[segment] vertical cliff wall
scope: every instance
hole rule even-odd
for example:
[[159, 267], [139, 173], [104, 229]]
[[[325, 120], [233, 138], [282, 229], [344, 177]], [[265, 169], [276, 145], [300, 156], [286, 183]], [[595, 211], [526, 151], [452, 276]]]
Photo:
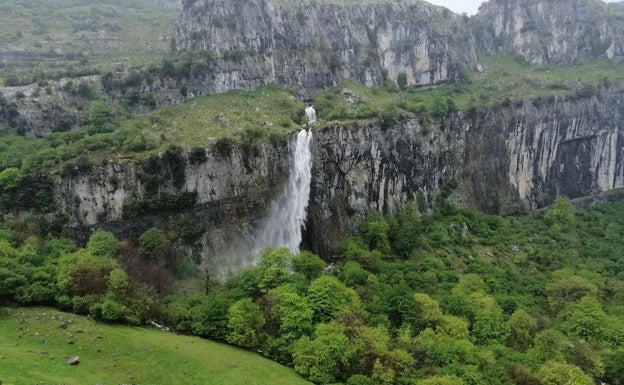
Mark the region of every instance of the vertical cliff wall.
[[[510, 213], [525, 208], [538, 208], [548, 204], [559, 194], [576, 197], [624, 186], [624, 89], [613, 88], [597, 91], [594, 95], [547, 98], [510, 102], [501, 105], [454, 113], [444, 118], [424, 117], [405, 121], [396, 126], [383, 129], [373, 122], [327, 125], [315, 131], [312, 147], [313, 165], [305, 245], [324, 256], [329, 256], [336, 240], [352, 232], [368, 211], [394, 212], [409, 200], [424, 201], [431, 206], [436, 195], [444, 190], [455, 203], [494, 213]], [[244, 252], [261, 220], [268, 215], [271, 201], [280, 193], [289, 171], [293, 147], [279, 141], [235, 146], [224, 150], [210, 149], [200, 163], [184, 152], [176, 163], [168, 165], [164, 160], [173, 156], [165, 154], [141, 164], [108, 162], [85, 172], [66, 176], [60, 181], [57, 198], [74, 227], [86, 227], [106, 223], [121, 234], [134, 235], [172, 215], [188, 215], [203, 223], [207, 230], [198, 252], [207, 265], [217, 269], [244, 265], [248, 259]], [[174, 173], [183, 167], [182, 178]], [[149, 179], [155, 168], [157, 179]]]
[[460, 80], [462, 70], [476, 67], [476, 57], [474, 40], [467, 24], [457, 15], [442, 8], [420, 1], [335, 2], [331, 1], [299, 0], [285, 2], [276, 0], [206, 0], [202, 1], [187, 1], [174, 33], [175, 51], [204, 51], [210, 58], [208, 67], [193, 74], [193, 86], [214, 93], [236, 88], [248, 89], [273, 82], [308, 91], [334, 85], [343, 77], [370, 86], [379, 86], [386, 76], [395, 81], [400, 73], [405, 73], [410, 84], [428, 85]]
[[501, 51], [511, 55], [520, 55], [528, 62], [536, 64], [550, 63], [555, 64], [570, 64], [598, 57], [612, 58], [624, 54], [624, 6], [620, 4], [607, 4], [600, 0], [492, 0], [483, 4], [473, 21], [476, 40], [481, 52]]
[[383, 130], [373, 125], [335, 126], [315, 135], [315, 161], [307, 238], [308, 244], [317, 252], [327, 255], [335, 240], [353, 231], [358, 221], [370, 210], [393, 211], [409, 200], [417, 200], [419, 195], [431, 205], [437, 193], [457, 185], [450, 199], [459, 204], [492, 213], [511, 213], [522, 209], [537, 208], [550, 204], [557, 195], [566, 195], [573, 198], [624, 186], [624, 102], [622, 89], [610, 89], [585, 97], [540, 98], [452, 114], [447, 118], [411, 120], [391, 129]]

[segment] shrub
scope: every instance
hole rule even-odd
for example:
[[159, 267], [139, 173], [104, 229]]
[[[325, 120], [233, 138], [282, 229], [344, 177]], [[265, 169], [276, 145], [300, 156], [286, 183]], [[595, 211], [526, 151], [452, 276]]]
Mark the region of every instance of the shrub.
[[91, 235], [87, 244], [87, 248], [90, 253], [95, 256], [106, 257], [112, 257], [117, 250], [119, 246], [119, 242], [115, 236], [110, 232], [102, 229], [98, 229]]
[[111, 107], [107, 104], [101, 101], [95, 101], [91, 103], [89, 110], [88, 121], [92, 128], [88, 130], [90, 134], [106, 132], [110, 132], [114, 131], [114, 115]]

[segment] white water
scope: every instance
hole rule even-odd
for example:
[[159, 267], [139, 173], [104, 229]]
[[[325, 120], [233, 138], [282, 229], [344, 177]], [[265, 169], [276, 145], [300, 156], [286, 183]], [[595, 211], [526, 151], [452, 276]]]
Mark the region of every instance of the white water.
[[252, 249], [255, 257], [263, 249], [267, 247], [286, 247], [296, 254], [299, 253], [299, 248], [302, 238], [302, 231], [307, 215], [307, 209], [310, 192], [312, 161], [311, 147], [312, 137], [312, 131], [300, 130], [293, 145], [290, 175], [282, 193], [272, 202], [270, 214], [263, 222], [259, 230]]
[[299, 248], [302, 238], [302, 230], [305, 224], [311, 180], [312, 156], [311, 152], [312, 132], [302, 129], [289, 143], [291, 156], [289, 177], [282, 190], [268, 207], [267, 215], [254, 230], [251, 226], [240, 232], [230, 233], [225, 229], [220, 229], [224, 242], [206, 247], [207, 251], [203, 268], [212, 280], [223, 281], [229, 277], [255, 265], [259, 259], [259, 254], [264, 248], [271, 247], [275, 248], [286, 247], [295, 254], [299, 253]]
[[308, 124], [315, 123], [317, 119], [316, 112], [313, 106], [309, 106], [305, 108], [305, 113], [307, 118], [307, 122]]

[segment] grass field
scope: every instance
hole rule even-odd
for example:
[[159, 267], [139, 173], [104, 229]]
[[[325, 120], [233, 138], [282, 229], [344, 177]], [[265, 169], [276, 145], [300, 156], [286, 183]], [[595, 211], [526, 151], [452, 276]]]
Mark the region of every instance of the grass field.
[[[45, 384], [85, 385], [90, 384], [169, 384], [272, 385], [289, 385], [308, 384], [292, 370], [251, 352], [194, 337], [181, 336], [151, 328], [144, 328], [96, 323], [91, 319], [46, 308], [21, 308], [13, 309], [1, 308], [0, 313], [0, 378], [4, 385]], [[66, 362], [70, 356], [79, 356], [80, 364], [72, 367]]]

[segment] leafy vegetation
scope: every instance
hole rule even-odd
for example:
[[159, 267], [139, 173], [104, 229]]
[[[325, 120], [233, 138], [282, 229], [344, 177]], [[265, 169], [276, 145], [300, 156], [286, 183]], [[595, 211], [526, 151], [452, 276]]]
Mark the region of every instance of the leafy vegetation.
[[465, 84], [453, 85], [443, 85], [434, 89], [419, 89], [407, 84], [404, 74], [398, 74], [397, 83], [388, 79], [383, 87], [370, 89], [352, 82], [345, 81], [339, 86], [328, 91], [317, 94], [314, 101], [319, 113], [319, 117], [327, 121], [346, 120], [378, 119], [382, 126], [395, 125], [405, 118], [420, 118], [430, 116], [441, 118], [452, 112], [499, 104], [509, 104], [515, 100], [536, 99], [556, 96], [579, 97], [595, 95], [600, 88], [604, 89], [624, 82], [621, 60], [608, 61], [597, 59], [577, 65], [565, 67], [547, 65], [539, 66], [529, 65], [504, 54], [487, 55], [479, 58], [483, 66], [483, 71], [465, 73], [466, 80]]
[[217, 151], [239, 143], [254, 143], [265, 140], [284, 140], [295, 129], [294, 122], [301, 123], [304, 105], [289, 92], [274, 86], [267, 86], [252, 92], [233, 91], [223, 94], [197, 98], [176, 106], [165, 108], [149, 115], [120, 121], [113, 118], [116, 114], [110, 106], [99, 101], [91, 102], [88, 124], [81, 129], [51, 133], [40, 139], [30, 139], [8, 133], [0, 134], [0, 169], [17, 168], [23, 174], [51, 170], [69, 173], [84, 172], [92, 165], [101, 163], [104, 159], [145, 159], [157, 152], [166, 152], [172, 142], [184, 149], [195, 150], [194, 162], [206, 158], [197, 152], [198, 148], [218, 147]]
[[[172, 278], [181, 256], [167, 231], [149, 228], [134, 245], [132, 240], [117, 241], [111, 234], [101, 230], [94, 232], [84, 250], [70, 240], [58, 237], [28, 219], [6, 221], [0, 231], [0, 291], [3, 301], [24, 304], [53, 304], [106, 321], [137, 324], [151, 318], [184, 333], [190, 333], [262, 352], [267, 357], [289, 365], [312, 382], [355, 384], [590, 384], [597, 380], [619, 385], [624, 355], [622, 252], [624, 248], [624, 202], [609, 203], [578, 211], [562, 196], [547, 211], [504, 218], [456, 208], [439, 198], [435, 209], [410, 204], [394, 218], [372, 213], [360, 224], [358, 234], [343, 241], [337, 249], [331, 270], [316, 256], [307, 252], [294, 256], [287, 249], [264, 250], [257, 266], [222, 284], [210, 281], [207, 274], [195, 273], [196, 289], [176, 293]], [[12, 179], [10, 175], [3, 178], [5, 185]]]
[[[106, 325], [87, 318], [46, 308], [0, 308], [0, 349], [2, 356], [0, 363], [1, 380], [8, 385], [31, 383], [63, 383], [67, 385], [105, 383], [168, 384], [178, 383], [195, 384], [215, 383], [237, 385], [258, 384], [277, 385], [310, 384], [296, 375], [294, 371], [262, 358], [256, 354], [222, 344], [152, 329], [124, 326]], [[79, 364], [75, 366], [67, 365], [69, 356], [79, 356]]]

